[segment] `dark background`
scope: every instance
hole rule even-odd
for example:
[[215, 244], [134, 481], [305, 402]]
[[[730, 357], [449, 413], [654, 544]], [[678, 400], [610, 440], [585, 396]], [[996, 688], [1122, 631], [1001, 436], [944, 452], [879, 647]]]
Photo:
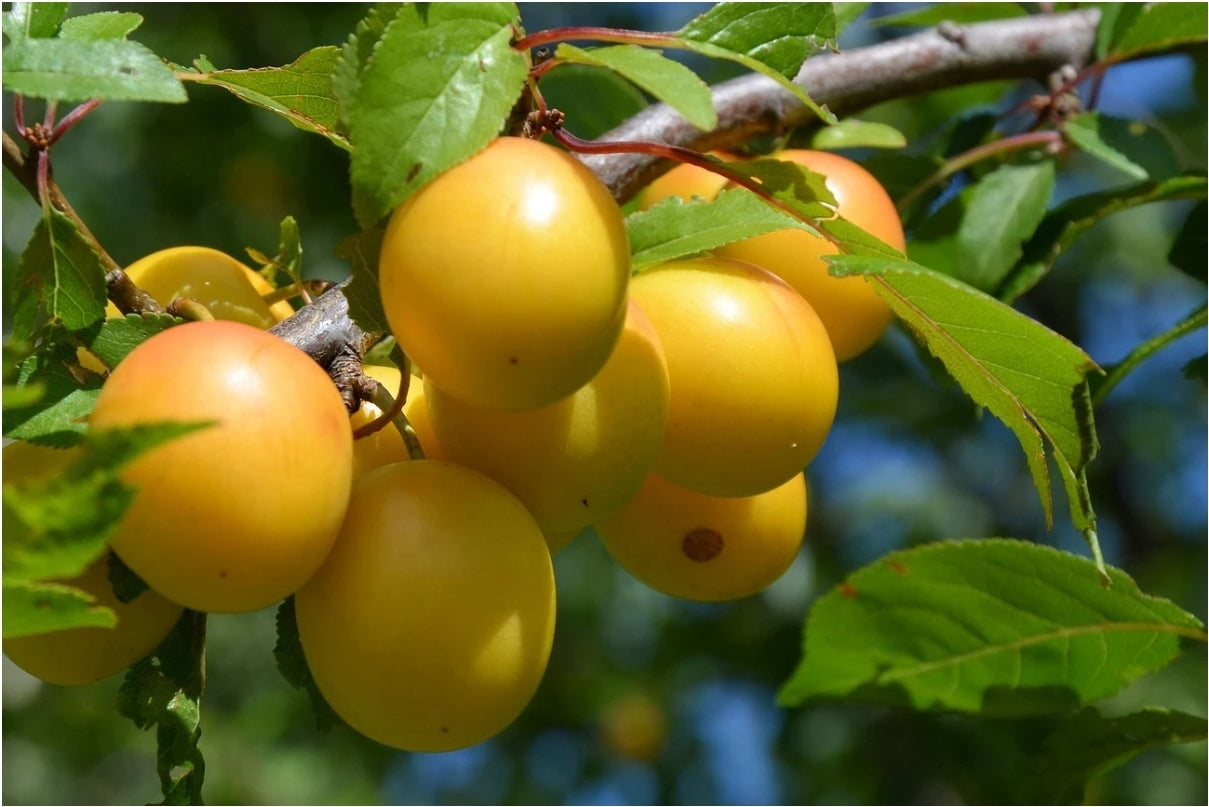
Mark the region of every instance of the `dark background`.
[[[493, 741], [450, 755], [413, 755], [388, 750], [345, 729], [317, 733], [304, 695], [283, 682], [273, 665], [273, 611], [211, 618], [202, 745], [208, 765], [205, 793], [210, 803], [941, 803], [1009, 801], [1048, 724], [1043, 721], [984, 721], [842, 704], [780, 710], [773, 697], [798, 660], [802, 624], [811, 602], [852, 570], [898, 547], [958, 537], [1012, 536], [1088, 553], [1060, 506], [1048, 532], [1021, 451], [1009, 431], [922, 364], [908, 335], [895, 329], [875, 349], [841, 368], [841, 408], [832, 435], [809, 470], [811, 508], [806, 547], [784, 578], [761, 595], [727, 605], [695, 605], [653, 593], [619, 570], [589, 533], [558, 555], [559, 625], [547, 678], [523, 718]], [[280, 219], [293, 214], [301, 227], [308, 276], [338, 279], [348, 270], [332, 253], [335, 243], [357, 229], [348, 204], [347, 156], [336, 147], [216, 88], [190, 86], [188, 105], [105, 103], [54, 149], [56, 177], [86, 222], [120, 264], [175, 244], [207, 245], [239, 256], [248, 245], [273, 254]], [[1205, 352], [1205, 333], [1198, 331], [1148, 362], [1107, 398], [1095, 415], [1103, 447], [1091, 473], [1105, 558], [1135, 576], [1142, 589], [1206, 616], [1206, 403], [1204, 382], [1184, 380], [1180, 367]], [[1139, 342], [1170, 327], [1205, 300], [1205, 285], [1173, 269], [1166, 257], [1190, 204], [1166, 202], [1119, 214], [1086, 234], [1020, 306], [1085, 348], [1102, 365], [1118, 361]], [[3, 797], [7, 803], [142, 803], [158, 800], [153, 737], [117, 717], [111, 705], [121, 677], [79, 690], [43, 686], [5, 661], [3, 681]], [[132, 37], [179, 64], [204, 54], [219, 68], [284, 65], [312, 46], [342, 43], [366, 9], [358, 4], [78, 5], [72, 13], [112, 8], [141, 11], [147, 21]], [[1205, 58], [1165, 57], [1112, 70], [1100, 100], [1103, 111], [1156, 125], [1170, 138], [1184, 167], [1204, 170], [1206, 157]], [[1206, 749], [1202, 743], [1147, 752], [1105, 777], [1090, 794], [1093, 803], [1206, 803]], [[706, 5], [616, 4], [521, 4], [529, 31], [575, 22], [657, 30], [674, 30]], [[1098, 705], [1109, 715], [1157, 705], [1206, 714], [1205, 648], [1198, 645], [1165, 670]], [[861, 116], [893, 123], [915, 144], [957, 111], [980, 104], [1001, 110], [1028, 91], [1000, 86], [963, 89], [884, 105]], [[7, 173], [3, 185], [4, 282], [34, 226], [38, 209]], [[1062, 164], [1059, 197], [1123, 180], [1077, 157]], [[900, 6], [875, 6], [841, 40], [849, 48], [904, 32], [866, 24]], [[735, 74], [729, 66], [693, 61], [710, 82]], [[12, 132], [11, 98], [5, 97], [4, 126]]]

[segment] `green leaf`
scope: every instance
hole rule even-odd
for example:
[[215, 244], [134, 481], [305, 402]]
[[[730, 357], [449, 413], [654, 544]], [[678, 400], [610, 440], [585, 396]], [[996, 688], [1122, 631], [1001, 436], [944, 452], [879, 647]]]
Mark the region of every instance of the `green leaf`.
[[30, 38], [48, 38], [56, 35], [68, 11], [69, 3], [63, 2], [13, 2], [11, 6], [11, 10], [3, 15], [3, 32], [14, 42]]
[[1117, 22], [1123, 8], [1126, 4], [1122, 2], [1103, 2], [1098, 4], [1100, 16], [1096, 31], [1095, 54], [1096, 61], [1101, 61], [1106, 57], [1112, 42]]
[[38, 403], [45, 394], [45, 389], [39, 382], [23, 386], [5, 384], [3, 388], [3, 410], [28, 408]]
[[829, 3], [743, 3], [731, 2], [718, 4], [689, 22], [677, 34], [686, 40], [699, 44], [707, 44], [718, 50], [746, 56], [791, 79], [808, 56], [834, 44], [836, 34], [834, 13]]
[[72, 370], [76, 352], [68, 345], [53, 343], [18, 363], [15, 380], [20, 387], [39, 387], [43, 393], [33, 405], [6, 410], [4, 418], [4, 437], [63, 447], [78, 443], [85, 428], [85, 419], [90, 412], [101, 383], [99, 376], [92, 375], [82, 382]]
[[1081, 150], [1124, 173], [1132, 179], [1139, 180], [1149, 178], [1146, 170], [1106, 143], [1100, 136], [1100, 114], [1097, 110], [1076, 115], [1068, 121], [1065, 130], [1067, 138]]
[[174, 629], [156, 650], [130, 668], [117, 694], [116, 703], [119, 713], [131, 720], [140, 730], [156, 726], [157, 749], [156, 762], [165, 804], [200, 804], [205, 762], [197, 743], [200, 737], [200, 702], [204, 689], [204, 653], [207, 615], [187, 609]]
[[133, 601], [140, 595], [149, 590], [148, 584], [124, 563], [120, 557], [111, 550], [107, 559], [107, 578], [113, 589], [115, 597], [122, 603], [128, 603]]
[[326, 731], [345, 722], [335, 712], [319, 690], [308, 665], [298, 632], [294, 600], [292, 596], [283, 601], [278, 609], [276, 617], [277, 638], [273, 652], [279, 672], [288, 683], [306, 693], [310, 701], [318, 730]]
[[906, 137], [897, 129], [884, 123], [848, 118], [834, 125], [819, 129], [812, 137], [811, 148], [823, 150], [833, 150], [862, 147], [894, 149], [903, 148], [907, 145]]
[[1106, 54], [1113, 63], [1136, 58], [1147, 54], [1167, 51], [1181, 46], [1206, 42], [1209, 26], [1209, 6], [1203, 3], [1127, 3], [1122, 5], [1116, 17], [1112, 38]]
[[134, 491], [122, 484], [115, 474], [99, 473], [71, 479], [58, 477], [41, 484], [21, 486], [4, 484], [3, 491], [5, 537], [3, 557], [5, 582], [24, 581], [66, 580], [76, 577], [104, 552], [107, 539], [134, 498]]
[[1090, 781], [1125, 762], [1142, 751], [1177, 743], [1200, 742], [1206, 739], [1207, 724], [1204, 717], [1158, 708], [1148, 708], [1138, 712], [1111, 718], [1103, 716], [1095, 708], [1088, 708], [1067, 719], [1049, 736], [1036, 756], [1030, 804], [1085, 804], [1085, 791]]
[[519, 97], [527, 75], [526, 59], [509, 44], [516, 31], [517, 10], [513, 4], [454, 3], [405, 6], [383, 31], [345, 109], [352, 146], [351, 173], [355, 211], [362, 228], [369, 229], [414, 192], [442, 172], [480, 151], [497, 135]]
[[955, 277], [983, 291], [994, 291], [1020, 259], [1023, 245], [1032, 235], [1044, 217], [1055, 183], [1054, 163], [1047, 160], [1029, 164], [1001, 166], [976, 183], [967, 187], [921, 225], [909, 245], [909, 256], [917, 263]]
[[1102, 142], [1135, 165], [1144, 170], [1150, 179], [1159, 180], [1172, 178], [1184, 172], [1183, 160], [1177, 152], [1172, 142], [1163, 129], [1144, 122], [1100, 113], [1097, 131]]
[[691, 69], [662, 55], [660, 51], [634, 45], [615, 45], [586, 50], [564, 43], [558, 46], [555, 57], [570, 63], [607, 68], [624, 77], [674, 109], [693, 125], [705, 132], [717, 127], [717, 118], [710, 89]]
[[387, 26], [403, 7], [403, 3], [379, 3], [371, 7], [364, 18], [360, 21], [341, 50], [332, 74], [332, 90], [338, 102], [338, 112], [341, 132], [346, 134], [348, 125], [347, 110], [357, 92], [362, 74]]
[[3, 638], [8, 639], [82, 627], [113, 628], [117, 621], [113, 609], [95, 605], [95, 597], [71, 586], [57, 583], [10, 580], [6, 578], [3, 582]]
[[835, 22], [835, 34], [836, 38], [851, 24], [861, 17], [870, 4], [869, 2], [837, 2], [832, 3]]
[[13, 42], [3, 49], [3, 86], [5, 90], [29, 96], [62, 101], [83, 101], [95, 98], [103, 99], [179, 103], [188, 101], [184, 87], [166, 63], [143, 45], [122, 39], [78, 40], [56, 39], [26, 39]]
[[733, 61], [769, 77], [791, 92], [826, 123], [833, 124], [838, 120], [829, 110], [816, 104], [803, 89], [791, 81], [809, 55], [835, 45], [836, 25], [832, 6], [827, 3], [720, 3], [692, 20], [677, 32], [677, 45], [709, 57]]
[[[1189, 198], [1203, 198], [1209, 188], [1205, 175], [1186, 175], [1159, 182], [1151, 181], [1076, 197], [1067, 200], [1048, 213], [1024, 247], [1021, 259], [1009, 275], [1005, 277], [996, 295], [1010, 303], [1031, 288], [1050, 270], [1060, 254], [1092, 226], [1116, 212], [1152, 202]], [[1203, 238], [1203, 217], [1195, 225]], [[1195, 261], [1203, 260], [1204, 252], [1196, 254]], [[1197, 270], [1203, 273], [1204, 267], [1202, 262]]]
[[245, 248], [246, 252], [259, 267], [259, 271], [267, 276], [271, 284], [276, 288], [292, 284], [301, 286], [303, 282], [302, 271], [302, 259], [303, 251], [299, 228], [293, 216], [288, 216], [279, 223], [279, 239], [276, 255], [271, 257], [253, 248]]
[[[5, 482], [3, 489], [4, 529], [3, 555], [5, 580], [37, 581], [75, 578], [104, 551], [106, 541], [135, 497], [135, 490], [123, 484], [118, 473], [124, 465], [142, 453], [165, 442], [205, 426], [200, 423], [162, 423], [89, 433], [83, 450], [59, 457], [64, 466], [45, 477], [18, 483]], [[7, 456], [5, 462], [20, 461], [20, 457]], [[12, 469], [20, 479], [21, 467]]]
[[13, 309], [12, 338], [32, 341], [35, 334], [48, 325], [60, 324], [69, 331], [81, 331], [104, 319], [106, 294], [104, 272], [98, 253], [82, 235], [71, 220], [53, 208], [47, 206], [19, 260], [11, 291]]
[[833, 275], [865, 274], [920, 343], [936, 356], [972, 399], [1005, 423], [1020, 440], [1048, 523], [1052, 522], [1052, 496], [1045, 447], [1049, 445], [1071, 501], [1072, 520], [1099, 552], [1094, 542], [1094, 516], [1086, 491], [1084, 471], [1098, 449], [1085, 375], [1097, 367], [1080, 348], [1029, 317], [959, 281], [903, 260], [865, 255], [828, 256]]
[[1201, 356], [1194, 359], [1185, 364], [1182, 369], [1182, 373], [1185, 378], [1189, 380], [1199, 380], [1203, 382], [1209, 381], [1209, 354], [1202, 354]]
[[772, 159], [760, 159], [730, 162], [724, 164], [727, 170], [756, 182], [778, 202], [801, 215], [811, 219], [829, 218], [833, 216], [837, 204], [834, 196], [826, 186], [824, 176], [795, 163]]
[[540, 82], [542, 94], [549, 108], [561, 110], [566, 115], [567, 128], [575, 132], [580, 138], [596, 139], [648, 105], [646, 97], [632, 84], [609, 70], [574, 64], [564, 64], [544, 74]]
[[1174, 342], [1189, 334], [1206, 327], [1209, 322], [1209, 311], [1202, 305], [1170, 329], [1147, 340], [1132, 350], [1128, 356], [1120, 362], [1105, 368], [1106, 375], [1091, 386], [1093, 405], [1097, 405], [1130, 373], [1150, 357]]
[[381, 303], [378, 281], [378, 264], [381, 245], [385, 230], [380, 227], [345, 238], [336, 245], [336, 256], [349, 260], [351, 265], [350, 278], [344, 292], [349, 304], [349, 315], [365, 333], [384, 332], [391, 330]]
[[101, 326], [96, 336], [88, 345], [88, 349], [110, 368], [116, 367], [132, 350], [144, 341], [154, 335], [182, 323], [183, 319], [164, 313], [148, 313], [143, 315], [135, 314], [107, 319]]
[[915, 27], [936, 25], [945, 22], [968, 24], [1027, 16], [1027, 12], [1019, 3], [1001, 2], [955, 2], [941, 4], [890, 15], [873, 20], [871, 24], [880, 27]]
[[349, 151], [351, 147], [347, 139], [338, 131], [338, 104], [332, 86], [332, 78], [341, 50], [333, 45], [308, 50], [287, 66], [240, 70], [211, 70], [188, 76], [195, 83], [222, 87], [247, 102], [278, 114], [300, 129], [321, 135], [339, 147]]
[[100, 12], [65, 19], [59, 35], [61, 39], [81, 41], [107, 39], [124, 39], [142, 24], [144, 18], [139, 14], [132, 12]]
[[792, 227], [807, 229], [804, 224], [772, 207], [753, 194], [744, 190], [723, 190], [713, 202], [684, 202], [677, 197], [665, 199], [648, 210], [632, 213], [626, 220], [632, 253], [633, 271], [637, 273], [664, 262], [708, 251], [736, 241], [762, 234]]
[[1104, 585], [1091, 561], [1047, 547], [1004, 538], [935, 543], [890, 554], [856, 572], [814, 604], [805, 629], [803, 658], [778, 695], [782, 705], [795, 706], [816, 698], [843, 698], [927, 710], [942, 710], [1010, 717], [1061, 713], [1113, 694], [1133, 680], [1164, 667], [1179, 653], [1181, 637], [1205, 641], [1202, 623], [1169, 601], [1144, 595], [1123, 571], [1108, 568], [1109, 585]]
[[1205, 221], [1209, 220], [1209, 205], [1203, 198], [1189, 213], [1174, 241], [1168, 255], [1168, 261], [1180, 271], [1202, 283], [1206, 283], [1206, 269], [1205, 256], [1209, 254], [1209, 240]]

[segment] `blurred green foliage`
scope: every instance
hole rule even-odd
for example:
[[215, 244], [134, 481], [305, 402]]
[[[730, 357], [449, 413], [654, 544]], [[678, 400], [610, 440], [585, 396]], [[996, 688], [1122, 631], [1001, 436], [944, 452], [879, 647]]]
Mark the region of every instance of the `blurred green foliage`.
[[[409, 755], [388, 750], [343, 728], [318, 733], [305, 694], [290, 688], [273, 667], [273, 611], [211, 618], [202, 744], [207, 759], [206, 798], [217, 803], [1011, 803], [1052, 723], [1043, 720], [991, 722], [838, 703], [778, 711], [773, 696], [796, 662], [809, 603], [853, 569], [895, 548], [944, 538], [1006, 535], [1087, 552], [1060, 512], [1048, 533], [1022, 456], [1006, 428], [978, 414], [952, 383], [936, 376], [905, 334], [895, 331], [873, 351], [842, 368], [841, 407], [835, 430], [812, 467], [808, 545], [789, 574], [764, 594], [727, 605], [696, 605], [653, 594], [619, 570], [589, 533], [558, 555], [559, 624], [548, 675], [523, 718], [493, 742], [453, 755]], [[241, 256], [246, 245], [274, 252], [280, 219], [293, 214], [302, 232], [306, 275], [338, 279], [348, 270], [332, 255], [335, 243], [356, 229], [348, 201], [347, 155], [216, 88], [190, 87], [186, 106], [105, 103], [55, 149], [55, 175], [77, 210], [120, 264], [176, 244], [200, 244]], [[1184, 380], [1179, 369], [1206, 349], [1199, 332], [1148, 363], [1109, 396], [1096, 414], [1103, 449], [1091, 470], [1106, 560], [1134, 575], [1142, 588], [1206, 617], [1206, 398], [1203, 380]], [[1088, 233], [1018, 305], [1109, 365], [1144, 339], [1171, 326], [1204, 300], [1204, 282], [1174, 270], [1166, 256], [1191, 204], [1167, 203], [1119, 214]], [[2, 786], [7, 803], [144, 803], [158, 800], [153, 734], [136, 732], [111, 706], [120, 679], [74, 690], [40, 685], [4, 661]], [[158, 4], [137, 7], [147, 20], [134, 37], [179, 64], [204, 54], [218, 67], [284, 65], [312, 46], [342, 43], [366, 8], [357, 4]], [[1106, 109], [1155, 124], [1173, 141], [1184, 168], [1205, 170], [1205, 57], [1203, 53], [1122, 67], [1110, 74], [1101, 99]], [[1091, 803], [1205, 803], [1207, 796], [1205, 743], [1148, 751], [1095, 783]], [[915, 143], [956, 114], [978, 105], [1001, 112], [1036, 89], [996, 84], [889, 103], [861, 117], [893, 123]], [[1108, 715], [1150, 705], [1206, 714], [1206, 648], [1193, 646], [1173, 665], [1099, 706]], [[705, 5], [622, 4], [522, 6], [529, 30], [575, 22], [673, 30]], [[667, 730], [648, 759], [619, 752], [619, 703], [636, 695], [657, 706]], [[37, 208], [6, 174], [3, 211], [5, 278], [33, 228]], [[1076, 158], [1059, 167], [1066, 196], [1114, 181], [1103, 169]], [[857, 25], [842, 42], [850, 47], [903, 32]], [[693, 62], [713, 82], [734, 73]], [[11, 131], [11, 98], [4, 98], [4, 126]], [[83, 4], [74, 13], [110, 8]]]

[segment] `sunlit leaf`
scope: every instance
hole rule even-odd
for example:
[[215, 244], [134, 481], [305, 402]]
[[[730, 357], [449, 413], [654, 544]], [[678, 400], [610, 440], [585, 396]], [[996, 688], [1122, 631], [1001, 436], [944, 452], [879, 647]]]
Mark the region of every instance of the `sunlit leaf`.
[[116, 624], [116, 617], [112, 609], [95, 605], [95, 598], [83, 591], [64, 584], [15, 580], [6, 578], [3, 582], [3, 636], [7, 639], [81, 627], [95, 627], [110, 628]]
[[829, 110], [816, 104], [802, 88], [791, 81], [808, 55], [835, 45], [836, 25], [831, 3], [719, 3], [684, 26], [676, 35], [680, 45], [708, 57], [733, 61], [771, 78], [792, 93], [826, 123], [833, 124], [837, 119]]
[[1179, 46], [1205, 42], [1209, 33], [1209, 6], [1203, 3], [1123, 3], [1115, 19], [1111, 40], [1106, 54], [1113, 62], [1137, 58], [1145, 54], [1167, 51]]
[[833, 44], [835, 36], [835, 18], [830, 3], [743, 3], [731, 2], [717, 4], [685, 25], [678, 33], [683, 38], [718, 50], [749, 57], [791, 79], [808, 56]]
[[12, 42], [3, 48], [3, 88], [10, 92], [57, 101], [83, 101], [94, 98], [104, 99], [178, 103], [187, 102], [187, 95], [182, 84], [166, 63], [143, 45], [124, 39], [69, 40], [65, 39], [24, 39]]
[[833, 275], [865, 274], [920, 343], [936, 356], [971, 398], [1005, 423], [1021, 443], [1048, 522], [1052, 521], [1052, 496], [1046, 449], [1048, 445], [1066, 488], [1075, 526], [1086, 533], [1095, 527], [1083, 474], [1098, 448], [1085, 376], [1096, 366], [1080, 348], [1029, 317], [959, 281], [903, 260], [867, 255], [829, 256]]
[[556, 57], [570, 63], [606, 68], [617, 73], [673, 108], [697, 128], [708, 131], [716, 127], [717, 117], [709, 87], [693, 72], [683, 65], [665, 57], [658, 51], [633, 45], [606, 46], [587, 50], [563, 42], [556, 50]]
[[[3, 484], [4, 524], [4, 579], [34, 581], [75, 578], [105, 550], [105, 542], [135, 497], [135, 490], [121, 482], [119, 470], [137, 455], [206, 425], [199, 423], [162, 423], [89, 433], [83, 449], [63, 457], [64, 466], [48, 478]], [[20, 479], [19, 467], [5, 474]]]
[[378, 3], [371, 7], [342, 47], [331, 77], [332, 90], [338, 102], [338, 113], [341, 134], [347, 134], [347, 111], [359, 87], [361, 76], [387, 26], [403, 7], [404, 3]]
[[108, 319], [102, 324], [96, 336], [88, 345], [88, 349], [110, 368], [114, 367], [120, 362], [136, 347], [148, 338], [183, 322], [180, 318], [164, 313], [148, 313], [142, 315], [134, 314]]
[[55, 36], [68, 12], [69, 2], [13, 2], [10, 11], [3, 14], [3, 31], [13, 42], [28, 38], [46, 38]]
[[300, 129], [321, 135], [345, 150], [351, 148], [347, 140], [338, 130], [338, 105], [332, 86], [332, 75], [341, 52], [335, 45], [311, 49], [287, 66], [239, 70], [211, 70], [188, 76], [192, 82], [222, 87], [247, 102], [278, 114]]
[[818, 698], [843, 698], [928, 710], [948, 710], [994, 716], [1021, 716], [1061, 713], [1113, 694], [1137, 678], [1165, 667], [1179, 652], [1181, 638], [1205, 641], [1202, 623], [1170, 601], [1145, 595], [1120, 569], [1108, 568], [1110, 584], [1105, 586], [1091, 561], [1047, 547], [1004, 538], [935, 543], [890, 554], [854, 573], [813, 605], [805, 630], [803, 658], [780, 692], [780, 703], [793, 706]]
[[632, 263], [635, 274], [663, 262], [708, 251], [739, 240], [791, 227], [806, 228], [804, 224], [773, 208], [750, 192], [728, 190], [720, 193], [715, 201], [686, 203], [676, 197], [665, 199], [648, 210], [631, 214], [626, 220], [632, 253]]
[[835, 22], [835, 34], [837, 38], [846, 28], [860, 17], [871, 4], [867, 2], [837, 2], [832, 3]]
[[70, 18], [63, 21], [60, 34], [61, 39], [72, 40], [124, 39], [142, 24], [144, 18], [139, 14], [132, 12], [99, 12]]
[[18, 366], [17, 382], [22, 386], [36, 385], [42, 387], [43, 393], [33, 405], [6, 410], [4, 418], [4, 436], [54, 446], [67, 446], [79, 443], [86, 428], [86, 418], [91, 412], [102, 381], [95, 375], [82, 384], [72, 371], [70, 364], [75, 358], [75, 352], [68, 347], [55, 345], [26, 358]]
[[511, 46], [518, 12], [512, 3], [440, 3], [403, 6], [382, 33], [345, 109], [352, 146], [351, 175], [355, 211], [363, 229], [376, 224], [407, 197], [442, 172], [472, 156], [496, 137], [521, 93], [527, 72], [526, 59]]
[[895, 26], [906, 27], [933, 26], [947, 21], [962, 24], [976, 23], [1027, 16], [1027, 12], [1020, 3], [1000, 2], [953, 2], [940, 4], [889, 15], [872, 20], [871, 24], [881, 27]]
[[13, 309], [12, 338], [30, 340], [42, 327], [59, 323], [69, 331], [80, 331], [102, 320], [105, 314], [106, 287], [103, 268], [98, 253], [82, 235], [71, 220], [53, 208], [47, 208], [18, 262], [11, 292]]
[[891, 149], [904, 148], [907, 143], [905, 136], [892, 126], [883, 123], [850, 118], [839, 121], [836, 125], [821, 128], [812, 137], [811, 148], [825, 150], [865, 147]]
[[1044, 216], [1053, 191], [1055, 176], [1053, 162], [1046, 160], [1028, 164], [1002, 166], [966, 188], [921, 225], [909, 243], [908, 252], [913, 260], [932, 269], [951, 275], [983, 291], [992, 291], [998, 288], [1020, 258], [1023, 244], [1031, 237]]

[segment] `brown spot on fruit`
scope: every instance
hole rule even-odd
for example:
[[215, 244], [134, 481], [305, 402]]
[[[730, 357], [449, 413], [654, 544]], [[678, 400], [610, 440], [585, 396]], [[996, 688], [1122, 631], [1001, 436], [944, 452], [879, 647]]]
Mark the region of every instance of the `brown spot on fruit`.
[[858, 592], [851, 584], [844, 582], [839, 586], [839, 590], [842, 595], [848, 598], [852, 598], [856, 596]]
[[509, 358], [509, 363], [514, 366], [518, 364], [518, 358], [514, 356], [513, 356]]
[[219, 570], [219, 575], [220, 579], [226, 579], [228, 575], [228, 573], [224, 570]]
[[907, 567], [898, 561], [890, 561], [888, 565], [892, 571], [900, 575], [906, 575], [908, 571]]
[[724, 540], [722, 534], [707, 528], [699, 528], [691, 531], [685, 535], [682, 544], [682, 549], [685, 555], [695, 562], [707, 562], [717, 557], [722, 551], [724, 547]]

